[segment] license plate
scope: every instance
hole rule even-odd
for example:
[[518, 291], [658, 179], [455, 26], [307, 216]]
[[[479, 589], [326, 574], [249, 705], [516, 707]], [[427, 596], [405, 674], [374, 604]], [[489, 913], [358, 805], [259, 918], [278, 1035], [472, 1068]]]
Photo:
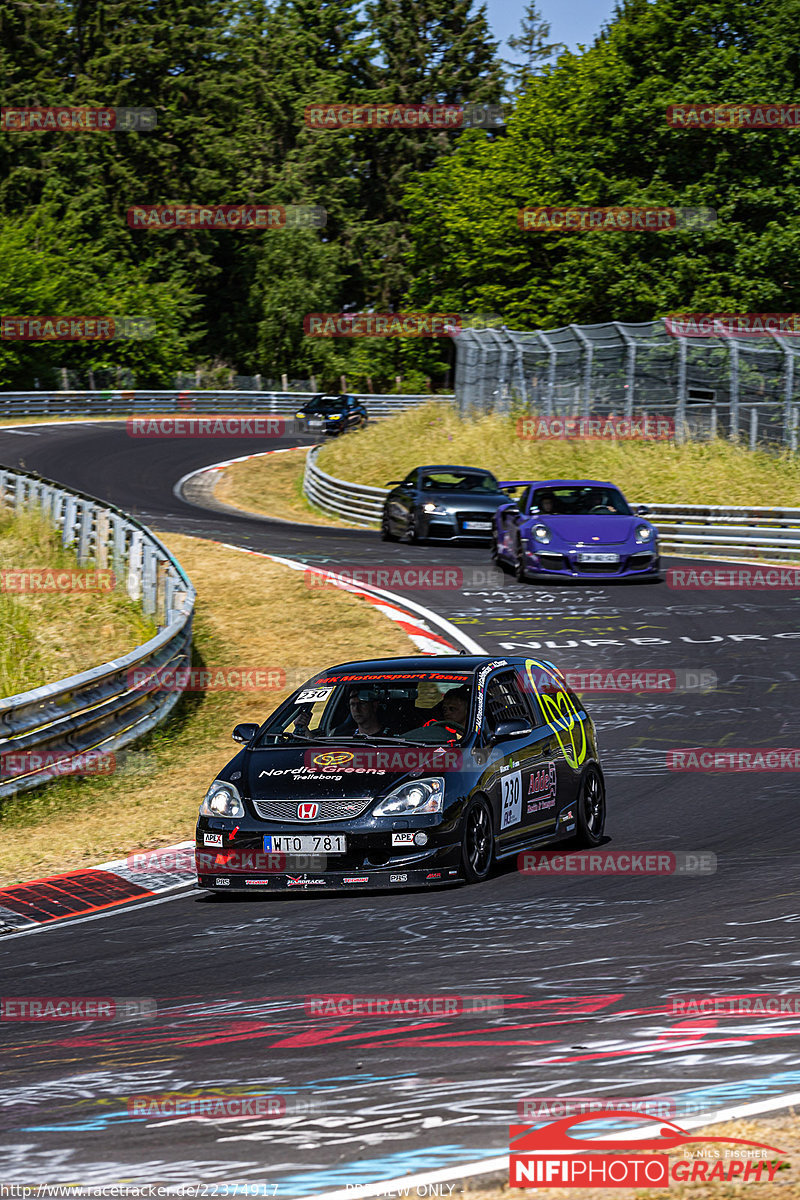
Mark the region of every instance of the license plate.
[[468, 520], [463, 523], [464, 530], [485, 531], [489, 531], [492, 527], [491, 521], [472, 521]]
[[309, 835], [263, 835], [263, 849], [265, 853], [332, 854], [345, 854], [347, 850], [345, 835], [322, 834]]
[[319, 428], [323, 426], [323, 421], [319, 419], [310, 419], [308, 422], [309, 427], [314, 428]]
[[579, 553], [577, 557], [579, 562], [586, 563], [618, 563], [620, 560], [620, 555], [612, 553]]

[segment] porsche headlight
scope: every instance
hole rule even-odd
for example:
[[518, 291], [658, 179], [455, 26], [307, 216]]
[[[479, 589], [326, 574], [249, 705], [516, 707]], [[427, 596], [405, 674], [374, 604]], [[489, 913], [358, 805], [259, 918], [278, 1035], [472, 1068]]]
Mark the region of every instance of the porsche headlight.
[[551, 540], [551, 532], [544, 524], [537, 524], [534, 528], [533, 532], [536, 540], [545, 544], [548, 544]]
[[651, 540], [654, 536], [654, 531], [649, 526], [643, 525], [636, 527], [635, 536], [637, 543], [643, 543]]
[[245, 810], [239, 793], [234, 784], [224, 780], [217, 779], [212, 783], [207, 792], [200, 807], [200, 815], [206, 816], [245, 817]]
[[377, 805], [373, 812], [374, 816], [410, 816], [442, 812], [443, 807], [444, 779], [439, 776], [403, 784], [396, 788]]

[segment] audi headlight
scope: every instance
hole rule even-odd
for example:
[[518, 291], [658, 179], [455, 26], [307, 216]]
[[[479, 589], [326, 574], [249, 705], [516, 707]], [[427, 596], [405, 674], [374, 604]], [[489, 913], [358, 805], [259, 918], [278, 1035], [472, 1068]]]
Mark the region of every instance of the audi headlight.
[[444, 779], [440, 777], [435, 777], [404, 784], [396, 788], [377, 805], [373, 812], [374, 816], [410, 816], [442, 812], [443, 807]]
[[551, 541], [551, 532], [545, 525], [537, 524], [534, 528], [533, 532], [536, 540], [546, 544]]
[[636, 527], [635, 536], [637, 543], [643, 543], [651, 540], [654, 536], [654, 531], [649, 526], [643, 525]]
[[245, 817], [245, 810], [239, 793], [235, 785], [227, 781], [217, 779], [212, 783], [207, 792], [200, 807], [200, 815], [206, 816]]
[[423, 503], [422, 510], [427, 514], [434, 514], [447, 515], [447, 509], [431, 501]]

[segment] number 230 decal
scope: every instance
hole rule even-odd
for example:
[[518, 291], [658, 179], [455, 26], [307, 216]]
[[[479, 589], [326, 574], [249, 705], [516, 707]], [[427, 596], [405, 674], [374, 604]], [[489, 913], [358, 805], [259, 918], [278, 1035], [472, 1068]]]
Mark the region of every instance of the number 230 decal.
[[502, 795], [501, 829], [504, 829], [521, 821], [522, 797], [521, 771], [517, 770], [501, 777]]

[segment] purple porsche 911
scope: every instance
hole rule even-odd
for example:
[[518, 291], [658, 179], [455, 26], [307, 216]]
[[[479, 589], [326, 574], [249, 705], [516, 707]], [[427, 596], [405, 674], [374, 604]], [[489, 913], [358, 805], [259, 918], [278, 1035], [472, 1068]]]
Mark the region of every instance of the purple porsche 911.
[[505, 481], [500, 486], [504, 489], [523, 488], [520, 498], [498, 507], [494, 520], [492, 558], [499, 566], [511, 566], [517, 579], [523, 581], [533, 574], [573, 579], [648, 578], [658, 577], [660, 563], [656, 528], [645, 518], [648, 510], [642, 505], [634, 511], [618, 488], [611, 483], [592, 480], [561, 480], [540, 481]]

